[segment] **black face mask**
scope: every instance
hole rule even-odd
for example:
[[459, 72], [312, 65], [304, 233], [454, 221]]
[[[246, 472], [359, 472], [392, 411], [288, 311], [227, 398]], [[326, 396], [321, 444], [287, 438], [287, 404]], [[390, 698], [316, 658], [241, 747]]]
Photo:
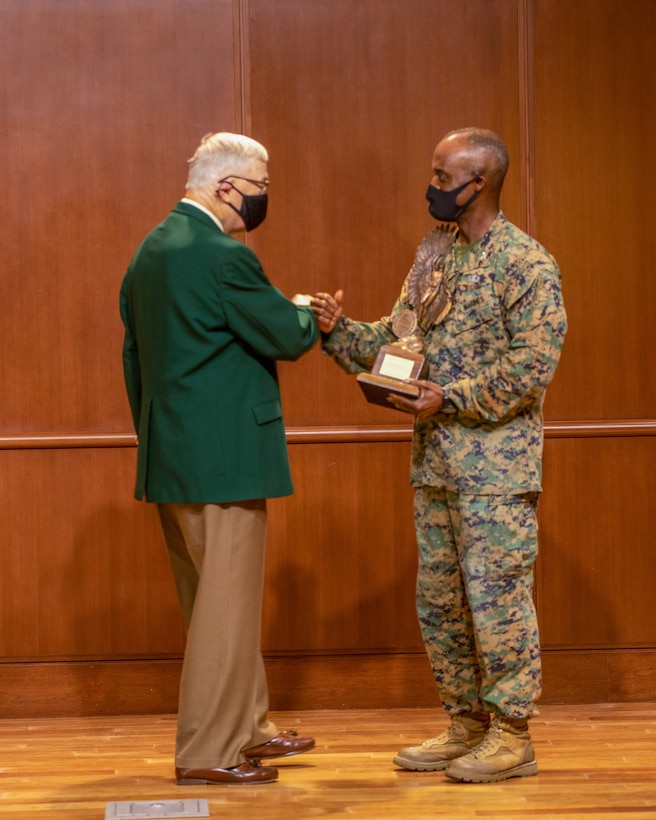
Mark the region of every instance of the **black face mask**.
[[[266, 216], [268, 204], [268, 197], [267, 193], [263, 193], [252, 195], [242, 194], [242, 202], [239, 210], [229, 202], [226, 203], [241, 217], [247, 232], [252, 231], [262, 223]], [[242, 192], [233, 185], [233, 187], [240, 193]]]
[[457, 205], [456, 201], [458, 194], [476, 179], [472, 179], [460, 186], [450, 191], [444, 191], [430, 184], [426, 194], [426, 198], [429, 203], [429, 212], [436, 220], [451, 222], [456, 221], [465, 211], [468, 207], [479, 195], [480, 191], [475, 191], [473, 195], [462, 205]]

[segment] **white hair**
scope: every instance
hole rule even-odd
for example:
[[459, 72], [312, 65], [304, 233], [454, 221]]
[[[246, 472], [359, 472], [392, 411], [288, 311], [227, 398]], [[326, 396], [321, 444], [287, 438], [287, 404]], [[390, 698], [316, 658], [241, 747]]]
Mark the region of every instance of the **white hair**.
[[228, 132], [208, 133], [202, 140], [195, 153], [189, 160], [189, 171], [186, 189], [200, 188], [217, 183], [221, 179], [227, 176], [248, 174], [255, 161], [268, 162], [268, 153], [260, 143], [249, 137]]

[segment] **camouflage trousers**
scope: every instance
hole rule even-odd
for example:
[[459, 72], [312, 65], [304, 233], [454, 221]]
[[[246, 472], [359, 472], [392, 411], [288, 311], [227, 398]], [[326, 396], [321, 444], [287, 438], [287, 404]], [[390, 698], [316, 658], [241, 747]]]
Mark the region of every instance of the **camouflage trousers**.
[[454, 493], [431, 487], [418, 487], [415, 494], [415, 522], [419, 551], [416, 605], [424, 642], [444, 709], [451, 714], [467, 711], [488, 712], [514, 718], [530, 717], [541, 691], [541, 666], [537, 619], [532, 595], [533, 567], [537, 554], [537, 493], [481, 496]]

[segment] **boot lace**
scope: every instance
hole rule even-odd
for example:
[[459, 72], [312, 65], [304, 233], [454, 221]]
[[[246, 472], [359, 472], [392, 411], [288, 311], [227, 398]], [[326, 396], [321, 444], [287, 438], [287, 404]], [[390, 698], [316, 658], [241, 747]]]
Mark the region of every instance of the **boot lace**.
[[497, 749], [499, 745], [503, 729], [502, 725], [493, 721], [484, 738], [472, 751], [471, 753], [474, 757], [479, 758]]
[[423, 748], [429, 749], [435, 745], [439, 745], [444, 744], [449, 741], [452, 737], [451, 730], [451, 725], [449, 727], [437, 736], [425, 741], [421, 744]]

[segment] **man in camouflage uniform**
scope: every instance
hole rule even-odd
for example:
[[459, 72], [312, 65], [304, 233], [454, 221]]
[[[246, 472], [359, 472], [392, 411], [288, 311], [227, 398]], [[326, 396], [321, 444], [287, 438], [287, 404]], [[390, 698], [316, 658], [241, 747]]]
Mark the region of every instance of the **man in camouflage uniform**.
[[442, 771], [455, 780], [486, 782], [537, 774], [537, 764], [527, 726], [542, 688], [538, 628], [532, 596], [533, 568], [537, 553], [537, 498], [541, 489], [542, 407], [546, 388], [554, 374], [567, 327], [557, 263], [537, 242], [508, 222], [498, 206], [508, 162], [506, 146], [493, 132], [474, 128], [451, 132], [435, 147], [432, 178], [427, 195], [430, 213], [443, 224], [425, 237], [391, 315], [373, 323], [356, 322], [342, 316], [341, 294], [316, 293], [311, 302], [324, 336], [324, 347], [348, 373], [370, 371], [381, 345], [397, 341], [393, 328], [415, 324], [428, 364], [427, 378], [413, 382], [421, 389], [417, 398], [389, 395], [390, 404], [415, 416], [410, 482], [415, 488], [415, 520], [419, 551], [417, 610], [425, 646], [450, 725], [441, 735], [400, 751], [393, 761], [407, 770]]

